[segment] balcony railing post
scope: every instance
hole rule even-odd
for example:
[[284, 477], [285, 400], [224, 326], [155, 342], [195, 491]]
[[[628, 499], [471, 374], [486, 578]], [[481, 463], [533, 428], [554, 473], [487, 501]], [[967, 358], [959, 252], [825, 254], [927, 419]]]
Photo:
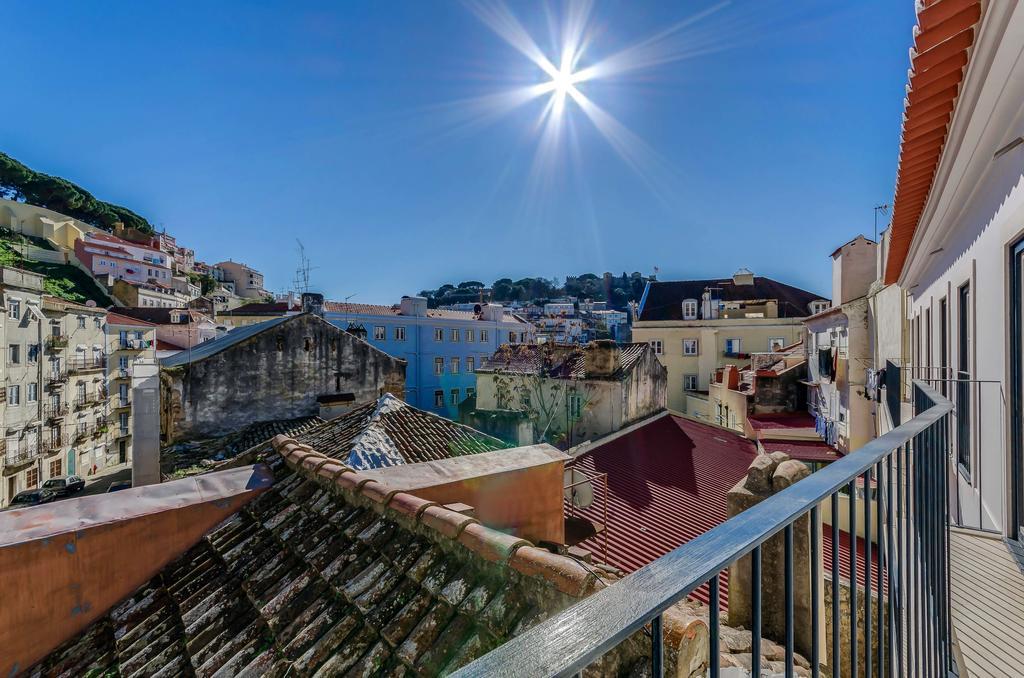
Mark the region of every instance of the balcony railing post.
[[656, 678], [660, 678], [664, 675], [663, 661], [664, 657], [663, 648], [663, 620], [662, 615], [658, 614], [652, 621], [651, 627], [652, 675]]

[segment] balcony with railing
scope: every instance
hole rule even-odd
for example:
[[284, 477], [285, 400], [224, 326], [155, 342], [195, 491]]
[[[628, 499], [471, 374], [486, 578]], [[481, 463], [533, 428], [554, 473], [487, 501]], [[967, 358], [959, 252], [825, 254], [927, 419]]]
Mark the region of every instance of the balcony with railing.
[[69, 339], [67, 335], [48, 335], [44, 340], [45, 349], [49, 352], [56, 352], [65, 349], [69, 343]]
[[42, 450], [41, 445], [35, 444], [20, 444], [15, 448], [8, 448], [5, 444], [3, 457], [6, 466], [17, 466], [28, 463], [37, 458], [40, 454]]
[[100, 405], [104, 402], [106, 396], [104, 392], [99, 390], [88, 392], [81, 396], [76, 398], [74, 402], [74, 406], [76, 410], [81, 410]]
[[105, 370], [107, 363], [106, 356], [92, 356], [90, 357], [81, 357], [69, 358], [67, 362], [67, 370], [69, 374], [83, 373], [92, 371]]
[[47, 386], [53, 388], [62, 386], [68, 381], [69, 377], [68, 372], [61, 370], [51, 370], [46, 375], [46, 382]]
[[44, 406], [43, 410], [45, 419], [51, 421], [65, 417], [69, 412], [69, 406], [65, 403], [61, 402], [55, 404], [51, 403]]
[[[876, 675], [948, 676], [967, 671], [959, 659], [966, 636], [1001, 640], [997, 651], [988, 651], [988, 675], [1020, 675], [1024, 618], [1024, 575], [1006, 568], [972, 581], [961, 577], [977, 559], [960, 542], [981, 534], [956, 528], [955, 505], [954, 404], [926, 383], [914, 382], [911, 391], [912, 418], [854, 452], [757, 503], [674, 550], [529, 629], [458, 671], [459, 676], [576, 676], [609, 653], [624, 648], [649, 648], [645, 675], [661, 676], [666, 666], [663, 614], [699, 589], [707, 592], [703, 618], [709, 631], [704, 665], [691, 664], [679, 675], [723, 675], [724, 608], [732, 621], [735, 610], [730, 600], [722, 600], [719, 583], [728, 578], [728, 596], [746, 586], [749, 654], [756, 670], [788, 675]], [[957, 615], [957, 592], [971, 588], [990, 589], [989, 597], [1006, 599], [1001, 610], [985, 606]], [[846, 558], [840, 563], [840, 521], [848, 534], [865, 534], [862, 547], [846, 549]], [[797, 668], [797, 642], [804, 642], [808, 668]], [[760, 660], [766, 643], [778, 649], [770, 664]], [[1000, 556], [1009, 552], [1000, 541], [984, 537]], [[797, 586], [808, 598], [795, 605]], [[864, 502], [864, 488], [872, 488], [872, 500]], [[731, 675], [750, 675], [746, 670], [733, 668]], [[843, 520], [821, 520], [846, 513]], [[1017, 611], [1005, 621], [1006, 610]]]

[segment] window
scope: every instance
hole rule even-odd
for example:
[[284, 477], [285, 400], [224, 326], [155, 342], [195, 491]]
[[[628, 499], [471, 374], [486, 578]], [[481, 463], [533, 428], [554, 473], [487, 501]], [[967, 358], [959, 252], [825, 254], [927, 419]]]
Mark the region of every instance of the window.
[[583, 404], [582, 397], [577, 394], [570, 394], [568, 401], [570, 418], [577, 419], [581, 417]]
[[486, 329], [481, 329], [480, 332], [480, 340], [481, 342], [485, 342], [489, 341], [489, 331]]
[[740, 338], [730, 338], [725, 340], [725, 353], [730, 354], [737, 354], [741, 353], [741, 347], [742, 343]]
[[508, 341], [511, 345], [512, 344], [516, 343], [516, 336], [517, 338], [516, 332], [512, 331], [508, 331]]
[[450, 342], [460, 342], [460, 330], [456, 328], [452, 328], [450, 331]]
[[465, 332], [465, 338], [466, 342], [475, 342], [475, 330], [471, 329], [467, 329]]
[[40, 353], [40, 344], [28, 344], [27, 360], [29, 364], [34, 364], [38, 362], [38, 358]]
[[406, 341], [406, 329], [404, 326], [394, 327], [394, 337], [395, 341]]
[[94, 327], [99, 330], [102, 326], [102, 322], [100, 318], [96, 317], [95, 319], [94, 317]]
[[373, 337], [375, 341], [382, 341], [386, 340], [386, 328], [383, 326], [374, 326]]
[[38, 484], [39, 478], [38, 473], [38, 469], [34, 468], [31, 468], [26, 471], [26, 489], [31, 489], [35, 488]]
[[459, 404], [460, 390], [456, 388], [450, 390], [450, 404], [454, 406]]
[[828, 301], [820, 300], [811, 303], [811, 311], [812, 315], [820, 313], [825, 311], [830, 307], [830, 303]]
[[662, 355], [663, 351], [663, 341], [659, 339], [649, 340], [650, 347], [651, 346], [656, 354], [657, 355]]
[[966, 474], [971, 474], [971, 431], [970, 427], [971, 413], [971, 401], [970, 382], [960, 380], [969, 380], [971, 376], [972, 339], [971, 322], [971, 297], [969, 282], [958, 289], [957, 326], [958, 343], [957, 350], [957, 363], [955, 403], [957, 412], [956, 427], [957, 458], [960, 466]]
[[768, 350], [772, 352], [785, 346], [785, 338], [781, 337], [774, 337], [769, 339], [768, 344]]
[[683, 387], [685, 391], [694, 391], [698, 390], [698, 375], [694, 374], [688, 374], [683, 376]]
[[682, 302], [682, 308], [683, 320], [693, 320], [697, 318], [698, 301], [694, 299], [687, 299]]
[[78, 328], [83, 329], [86, 327], [86, 320], [85, 316], [78, 316], [77, 318], [78, 324]]
[[434, 407], [444, 407], [444, 392], [441, 390], [434, 390]]
[[475, 357], [469, 355], [466, 359], [466, 372], [471, 373], [475, 371]]
[[444, 339], [444, 332], [443, 328], [434, 328], [434, 340], [441, 343]]
[[20, 405], [20, 385], [12, 385], [8, 387], [8, 392], [7, 396], [8, 406], [16, 406]]
[[20, 344], [9, 344], [9, 354], [8, 363], [12, 365], [20, 364]]
[[51, 461], [49, 465], [49, 475], [51, 478], [61, 476], [62, 474], [62, 459], [58, 459]]
[[475, 388], [473, 387], [469, 387], [467, 388], [466, 389], [466, 394], [467, 398], [475, 397]]
[[434, 373], [437, 377], [444, 374], [444, 359], [441, 357], [435, 357], [434, 362]]
[[127, 356], [120, 356], [118, 361], [118, 365], [120, 370], [127, 370], [129, 366], [129, 360]]
[[129, 397], [128, 384], [122, 382], [119, 386], [119, 405], [122, 407], [129, 405]]
[[698, 355], [699, 351], [699, 344], [697, 339], [683, 339], [683, 355]]
[[76, 392], [77, 400], [80, 402], [84, 401], [86, 397], [86, 384], [83, 382], [78, 382], [76, 386]]
[[119, 413], [119, 427], [121, 435], [127, 435], [129, 432], [129, 413], [125, 412]]
[[9, 318], [17, 320], [20, 319], [20, 302], [16, 300], [9, 300]]
[[458, 374], [460, 371], [460, 358], [456, 357], [452, 357], [450, 360], [450, 374]]
[[34, 403], [38, 401], [38, 386], [37, 382], [32, 382], [27, 385], [27, 403]]

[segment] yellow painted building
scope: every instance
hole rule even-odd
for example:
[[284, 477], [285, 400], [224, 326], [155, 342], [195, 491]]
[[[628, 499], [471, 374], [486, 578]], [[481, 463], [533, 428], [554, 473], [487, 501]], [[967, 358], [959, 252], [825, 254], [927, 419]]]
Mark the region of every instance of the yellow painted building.
[[668, 372], [668, 408], [685, 413], [705, 402], [700, 396], [708, 391], [711, 372], [730, 363], [741, 367], [749, 363], [751, 353], [769, 352], [777, 347], [790, 345], [803, 339], [803, 318], [829, 308], [831, 301], [818, 295], [741, 269], [730, 278], [686, 281], [648, 282], [633, 328], [633, 341], [650, 343]]

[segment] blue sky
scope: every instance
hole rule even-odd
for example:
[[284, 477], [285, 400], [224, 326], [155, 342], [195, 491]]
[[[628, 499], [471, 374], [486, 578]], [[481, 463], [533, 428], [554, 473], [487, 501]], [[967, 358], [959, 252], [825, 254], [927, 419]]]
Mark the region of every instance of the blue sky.
[[[262, 269], [273, 292], [289, 287], [297, 264], [296, 238], [301, 238], [313, 263], [312, 283], [330, 297], [376, 303], [459, 280], [654, 270], [664, 279], [729, 275], [739, 266], [826, 294], [830, 285], [829, 252], [858, 233], [872, 233], [872, 206], [891, 201], [913, 14], [912, 0], [696, 3], [596, 2], [590, 14], [582, 69], [707, 10], [709, 14], [655, 43], [664, 63], [577, 85], [580, 91], [633, 135], [621, 154], [571, 99], [564, 105], [562, 137], [538, 166], [539, 118], [549, 94], [513, 110], [483, 118], [470, 100], [549, 80], [540, 69], [498, 36], [465, 4], [439, 0], [383, 3], [177, 2], [37, 3], [5, 2], [5, 105], [0, 112], [0, 148], [35, 169], [67, 178], [164, 226], [208, 262], [232, 257]], [[543, 52], [558, 64], [556, 30], [568, 14], [565, 5], [510, 3], [509, 7]]]

